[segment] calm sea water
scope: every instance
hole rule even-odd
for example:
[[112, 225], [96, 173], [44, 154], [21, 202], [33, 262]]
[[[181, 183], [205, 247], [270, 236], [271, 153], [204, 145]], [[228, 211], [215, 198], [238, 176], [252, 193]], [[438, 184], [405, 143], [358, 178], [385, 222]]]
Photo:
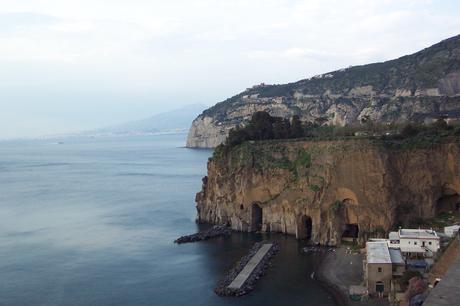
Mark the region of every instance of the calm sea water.
[[[334, 305], [332, 298], [309, 276], [318, 261], [317, 256], [300, 254], [301, 244], [291, 237], [280, 235], [263, 236], [255, 234], [235, 233], [229, 238], [176, 246], [172, 241], [180, 235], [196, 232], [194, 195], [201, 187], [201, 179], [206, 173], [206, 162], [212, 151], [182, 148], [186, 135], [100, 139], [67, 139], [61, 144], [48, 140], [34, 141], [0, 142], [0, 305]], [[262, 238], [275, 239], [281, 242], [282, 249], [273, 262], [273, 266], [250, 295], [240, 298], [220, 298], [213, 293], [213, 288], [224, 272], [248, 250], [252, 244]]]

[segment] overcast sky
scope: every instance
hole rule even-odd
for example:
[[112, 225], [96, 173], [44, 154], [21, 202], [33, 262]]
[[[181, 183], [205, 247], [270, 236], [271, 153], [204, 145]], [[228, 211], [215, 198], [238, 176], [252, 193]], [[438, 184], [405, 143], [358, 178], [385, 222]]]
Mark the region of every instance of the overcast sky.
[[259, 0], [74, 0], [0, 0], [0, 138], [18, 137], [69, 132], [94, 128], [140, 118], [194, 103], [212, 105], [257, 83], [286, 83], [347, 66], [387, 60], [417, 51], [441, 40], [460, 33], [460, 1], [390, 0]]

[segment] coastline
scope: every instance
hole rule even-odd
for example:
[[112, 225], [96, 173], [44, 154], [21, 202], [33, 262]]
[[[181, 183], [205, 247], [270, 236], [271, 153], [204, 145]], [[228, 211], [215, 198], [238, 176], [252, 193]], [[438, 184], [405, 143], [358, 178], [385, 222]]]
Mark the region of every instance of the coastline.
[[337, 306], [349, 306], [348, 299], [343, 290], [341, 290], [339, 286], [332, 282], [328, 275], [331, 269], [331, 266], [327, 264], [330, 263], [331, 258], [334, 253], [327, 252], [315, 271], [314, 279], [318, 281], [321, 287], [331, 294]]
[[338, 306], [359, 305], [369, 305], [369, 301], [364, 302], [359, 302], [351, 301], [348, 296], [348, 290], [351, 285], [361, 285], [363, 281], [363, 268], [362, 264], [364, 255], [359, 252], [352, 252], [349, 248], [342, 246], [343, 247], [334, 248], [332, 252], [327, 252], [321, 262], [317, 270], [317, 279], [324, 288], [329, 291], [336, 301]]

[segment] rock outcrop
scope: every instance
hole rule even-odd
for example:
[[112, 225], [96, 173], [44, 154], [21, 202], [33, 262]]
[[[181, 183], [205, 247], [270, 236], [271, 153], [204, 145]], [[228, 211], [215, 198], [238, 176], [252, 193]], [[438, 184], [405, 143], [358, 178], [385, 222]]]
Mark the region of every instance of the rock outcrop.
[[355, 122], [364, 117], [380, 122], [429, 121], [441, 115], [456, 118], [460, 118], [460, 35], [441, 42], [414, 54], [385, 62], [347, 68], [284, 85], [257, 85], [206, 110], [193, 121], [187, 140], [187, 147], [215, 147], [224, 141], [230, 129], [238, 125], [245, 125], [255, 111], [267, 111], [273, 116], [289, 118], [297, 114], [303, 121], [313, 121], [320, 118], [323, 122], [341, 126]]
[[198, 221], [229, 225], [232, 229], [240, 231], [253, 231], [278, 232], [295, 235], [325, 245], [338, 245], [342, 239], [354, 239], [365, 240], [370, 236], [381, 237], [396, 224], [434, 216], [437, 212], [460, 209], [460, 152], [458, 139], [445, 140], [440, 143], [408, 148], [391, 146], [380, 140], [366, 139], [351, 139], [328, 141], [281, 141], [247, 142], [231, 149], [218, 148], [208, 163], [208, 175], [203, 180], [202, 191], [196, 195]]

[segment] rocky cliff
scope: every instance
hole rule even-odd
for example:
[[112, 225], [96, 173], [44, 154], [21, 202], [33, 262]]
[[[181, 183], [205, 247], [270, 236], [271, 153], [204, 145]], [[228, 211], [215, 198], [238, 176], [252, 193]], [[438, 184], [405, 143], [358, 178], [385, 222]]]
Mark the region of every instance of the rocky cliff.
[[267, 111], [273, 116], [289, 118], [297, 114], [305, 121], [313, 121], [320, 118], [333, 125], [345, 125], [359, 120], [365, 116], [377, 122], [393, 122], [430, 120], [440, 115], [456, 118], [460, 117], [460, 35], [441, 42], [414, 54], [385, 62], [347, 68], [284, 85], [257, 85], [206, 110], [193, 121], [187, 140], [187, 147], [215, 147], [224, 141], [230, 129], [238, 125], [245, 125], [255, 111]]
[[460, 152], [458, 140], [447, 140], [437, 144], [407, 147], [390, 146], [381, 141], [368, 139], [351, 139], [330, 141], [282, 141], [248, 142], [228, 150], [219, 147], [208, 163], [208, 176], [203, 179], [203, 186], [196, 198], [199, 221], [230, 225], [234, 230], [243, 231], [261, 230], [268, 232], [278, 232], [295, 235], [299, 238], [307, 238], [316, 243], [336, 245], [343, 239], [366, 239], [370, 236], [382, 236], [397, 223], [433, 216], [442, 211], [460, 209]]

